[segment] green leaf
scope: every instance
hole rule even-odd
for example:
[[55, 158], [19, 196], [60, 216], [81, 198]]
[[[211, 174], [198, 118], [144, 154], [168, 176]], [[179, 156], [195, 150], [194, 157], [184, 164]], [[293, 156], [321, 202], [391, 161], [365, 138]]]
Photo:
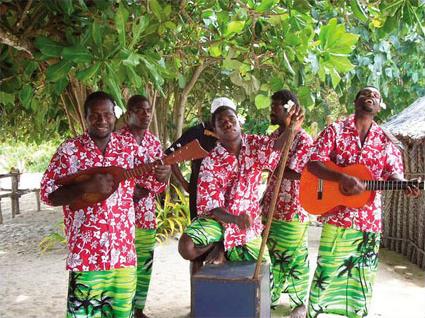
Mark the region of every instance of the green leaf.
[[14, 94], [10, 94], [2, 91], [0, 91], [0, 104], [7, 105], [14, 105], [15, 101], [15, 96]]
[[144, 32], [149, 24], [149, 17], [146, 15], [145, 15], [138, 18], [137, 21], [132, 24], [132, 40], [130, 46], [130, 48], [134, 47], [135, 44], [139, 42], [141, 34]]
[[221, 50], [221, 46], [218, 44], [213, 46], [212, 45], [209, 49], [209, 52], [212, 57], [217, 57], [221, 56], [222, 52]]
[[133, 52], [130, 52], [130, 53], [126, 59], [122, 60], [123, 64], [129, 66], [136, 66], [139, 64], [140, 64], [141, 55], [137, 53]]
[[356, 18], [360, 20], [361, 22], [366, 23], [369, 21], [368, 17], [362, 6], [362, 5], [359, 0], [350, 0], [350, 4], [352, 11]]
[[164, 80], [160, 74], [155, 66], [145, 58], [142, 56], [141, 55], [141, 59], [144, 63], [144, 64], [149, 71], [151, 76], [153, 77], [154, 81], [157, 86], [158, 87], [162, 86], [162, 85], [164, 82]]
[[101, 26], [94, 21], [93, 21], [91, 25], [91, 35], [95, 44], [97, 45], [101, 45], [102, 43], [102, 37]]
[[149, 5], [152, 11], [156, 17], [159, 21], [162, 21], [162, 9], [160, 5], [157, 0], [149, 0]]
[[127, 73], [129, 78], [129, 82], [134, 86], [132, 87], [138, 88], [142, 86], [142, 79], [136, 72], [132, 66], [127, 66], [126, 69], [127, 69]]
[[349, 33], [345, 31], [345, 26], [342, 24], [337, 24], [336, 18], [332, 18], [327, 25], [322, 26], [319, 35], [320, 44], [325, 52], [329, 52], [341, 54], [348, 54], [352, 52], [356, 43], [357, 43], [359, 36], [355, 34]]
[[119, 40], [121, 46], [125, 46], [126, 40], [126, 25], [129, 15], [129, 13], [125, 7], [121, 4], [120, 5], [115, 15], [115, 22]]
[[186, 85], [186, 80], [183, 74], [179, 73], [178, 76], [178, 84], [180, 89], [183, 89]]
[[69, 81], [67, 77], [65, 77], [55, 82], [54, 90], [57, 95], [60, 95], [68, 85], [69, 83]]
[[262, 94], [258, 94], [255, 98], [255, 104], [258, 110], [259, 109], [264, 109], [269, 107], [270, 105], [270, 100], [268, 96]]
[[245, 23], [245, 21], [231, 21], [227, 26], [227, 28], [225, 34], [228, 35], [234, 33], [239, 33], [243, 30]]
[[301, 86], [297, 91], [297, 94], [302, 107], [306, 107], [310, 106], [314, 104], [314, 98], [309, 88], [305, 86]]
[[73, 0], [60, 0], [59, 3], [64, 12], [69, 16], [71, 16], [74, 11]]
[[46, 79], [50, 81], [57, 81], [65, 77], [66, 77], [72, 66], [71, 62], [64, 60], [56, 64], [52, 65], [49, 66], [46, 73]]
[[35, 45], [42, 53], [44, 55], [48, 57], [58, 57], [60, 56], [63, 49], [63, 46], [59, 43], [52, 40], [46, 37], [37, 37], [35, 41]]
[[340, 75], [339, 74], [335, 69], [331, 69], [330, 72], [330, 74], [332, 82], [332, 83], [334, 89], [339, 83], [341, 79]]
[[62, 52], [62, 57], [63, 55], [64, 60], [76, 62], [74, 63], [88, 63], [92, 61], [92, 56], [88, 49], [80, 46], [74, 46], [70, 47], [65, 47]]
[[93, 78], [97, 73], [99, 69], [101, 64], [99, 63], [97, 63], [87, 68], [76, 73], [76, 78], [82, 81], [86, 81]]
[[31, 76], [32, 74], [38, 67], [39, 66], [37, 62], [33, 61], [29, 61], [25, 68], [24, 72], [26, 76]]
[[274, 5], [279, 1], [273, 0], [262, 0], [260, 4], [255, 8], [255, 11], [262, 13], [270, 9]]
[[21, 102], [25, 109], [29, 110], [31, 107], [31, 101], [33, 94], [33, 90], [31, 86], [32, 85], [27, 84], [20, 90], [19, 95], [18, 95]]
[[354, 66], [346, 56], [342, 56], [334, 55], [331, 54], [329, 58], [326, 62], [328, 67], [329, 65], [333, 66], [338, 72], [346, 73], [350, 71], [354, 68]]

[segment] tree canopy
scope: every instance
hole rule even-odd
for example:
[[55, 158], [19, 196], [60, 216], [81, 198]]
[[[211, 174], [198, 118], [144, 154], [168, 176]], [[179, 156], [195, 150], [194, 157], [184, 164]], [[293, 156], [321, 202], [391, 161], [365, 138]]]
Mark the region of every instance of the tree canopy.
[[337, 117], [350, 111], [355, 94], [364, 85], [374, 85], [380, 89], [389, 108], [380, 114], [382, 120], [402, 110], [418, 97], [425, 95], [425, 24], [425, 1], [413, 0], [350, 1], [334, 0], [311, 1], [307, 0], [199, 0], [195, 1], [135, 0], [66, 0], [22, 1], [0, 0], [0, 104], [2, 136], [40, 140], [56, 134], [67, 135], [77, 134], [84, 129], [82, 106], [87, 93], [101, 89], [112, 94], [120, 107], [125, 108], [125, 101], [134, 93], [147, 95], [155, 105], [155, 114], [151, 128], [165, 142], [179, 135], [183, 128], [207, 112], [209, 104], [214, 97], [224, 95], [237, 101], [241, 113], [247, 117], [246, 129], [255, 132], [264, 132], [268, 125], [267, 110], [271, 93], [284, 87], [295, 91], [306, 110], [305, 127], [324, 126], [327, 116]]

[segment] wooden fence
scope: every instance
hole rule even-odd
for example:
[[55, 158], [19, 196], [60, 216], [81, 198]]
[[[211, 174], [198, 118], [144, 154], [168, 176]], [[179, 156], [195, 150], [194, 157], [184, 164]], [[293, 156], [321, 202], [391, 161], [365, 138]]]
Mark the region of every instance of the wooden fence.
[[[407, 197], [401, 192], [393, 192], [387, 191], [384, 196], [384, 214], [383, 245], [389, 249], [402, 254], [408, 257], [410, 261], [425, 270], [425, 190], [418, 199], [412, 199]], [[412, 140], [405, 137], [396, 136], [402, 142], [405, 147], [403, 153], [406, 178], [410, 179], [425, 175], [425, 138], [418, 140]]]

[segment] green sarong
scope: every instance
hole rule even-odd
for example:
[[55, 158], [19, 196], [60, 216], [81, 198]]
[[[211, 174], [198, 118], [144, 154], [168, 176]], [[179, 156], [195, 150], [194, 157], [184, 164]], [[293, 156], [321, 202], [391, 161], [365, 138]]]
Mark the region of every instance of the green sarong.
[[288, 293], [290, 301], [291, 308], [295, 308], [306, 303], [308, 293], [309, 281], [308, 243], [307, 240], [308, 226], [309, 222], [301, 223], [298, 221], [289, 221], [273, 220], [270, 231], [269, 238], [267, 244], [269, 249], [272, 265], [275, 289], [272, 298], [273, 305], [277, 303], [282, 293]]
[[104, 271], [69, 272], [69, 281], [67, 307], [67, 317], [70, 318], [125, 318], [132, 317], [133, 313], [132, 305], [136, 287], [136, 267], [130, 267]]
[[[206, 246], [218, 242], [223, 241], [224, 238], [223, 233], [223, 229], [220, 223], [213, 219], [207, 218], [198, 218], [191, 223], [185, 230], [184, 233], [190, 237], [196, 246]], [[230, 261], [253, 261], [257, 260], [259, 254], [261, 243], [261, 237], [259, 236], [248, 242], [245, 245], [232, 248], [226, 251], [226, 258]], [[263, 261], [271, 262], [267, 248], [263, 257]]]
[[137, 256], [137, 280], [136, 291], [134, 299], [134, 307], [139, 310], [143, 311], [145, 304], [149, 287], [150, 282], [153, 263], [154, 251], [155, 244], [156, 238], [156, 230], [145, 229], [141, 229], [136, 227], [135, 238], [135, 245]]
[[308, 318], [314, 318], [323, 313], [336, 314], [351, 318], [357, 318], [367, 316], [372, 293], [372, 285], [374, 281], [377, 270], [378, 260], [378, 253], [380, 241], [380, 233], [361, 232], [353, 229], [346, 229], [327, 224], [325, 224], [322, 231], [317, 267], [314, 276], [310, 292], [308, 314]]

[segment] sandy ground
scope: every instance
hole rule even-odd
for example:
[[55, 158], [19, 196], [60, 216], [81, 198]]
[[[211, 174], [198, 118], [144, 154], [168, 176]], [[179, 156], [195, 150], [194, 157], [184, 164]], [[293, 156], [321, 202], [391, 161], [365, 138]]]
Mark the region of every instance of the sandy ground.
[[[41, 255], [38, 245], [42, 238], [55, 229], [55, 224], [61, 221], [62, 215], [59, 209], [55, 210], [44, 206], [42, 211], [36, 212], [34, 194], [29, 194], [21, 200], [22, 213], [12, 220], [9, 200], [2, 199], [2, 208], [5, 221], [0, 227], [0, 317], [5, 318], [30, 317], [64, 317], [67, 286], [67, 273], [64, 268], [66, 251], [64, 248], [57, 248]], [[381, 248], [381, 258], [370, 317], [397, 318], [425, 318], [425, 273], [407, 261], [404, 257]], [[176, 240], [172, 239], [156, 248], [152, 282], [147, 301], [146, 312], [149, 316], [158, 318], [189, 317], [190, 303], [189, 264], [178, 255]], [[320, 227], [310, 227], [310, 236], [311, 264], [315, 264], [320, 233]], [[289, 312], [287, 299], [282, 297], [280, 305], [271, 317], [286, 317]]]

